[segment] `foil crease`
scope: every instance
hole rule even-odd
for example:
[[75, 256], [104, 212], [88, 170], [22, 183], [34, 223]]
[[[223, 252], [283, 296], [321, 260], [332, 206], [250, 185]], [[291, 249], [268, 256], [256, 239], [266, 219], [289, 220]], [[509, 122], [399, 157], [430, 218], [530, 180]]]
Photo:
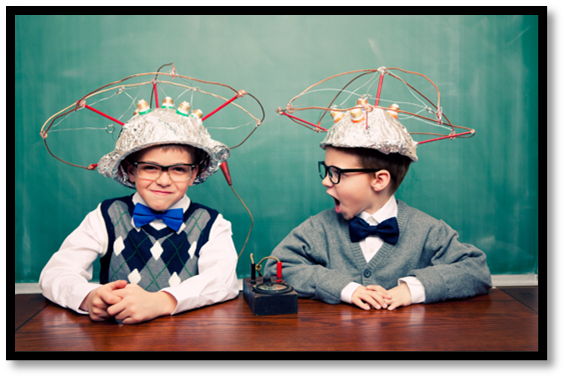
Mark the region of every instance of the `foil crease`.
[[158, 108], [145, 115], [135, 115], [124, 125], [116, 144], [115, 150], [103, 156], [100, 160], [97, 167], [98, 172], [106, 177], [112, 178], [124, 186], [135, 188], [134, 184], [129, 181], [127, 174], [122, 168], [121, 163], [126, 157], [135, 152], [153, 146], [168, 144], [186, 144], [203, 150], [209, 155], [208, 164], [198, 175], [194, 182], [194, 185], [202, 183], [211, 175], [217, 171], [221, 164], [229, 158], [230, 150], [226, 145], [212, 139], [210, 135], [202, 123], [201, 119], [190, 116], [186, 117], [177, 114], [175, 109]]
[[370, 112], [362, 112], [367, 118], [367, 124], [365, 119], [358, 122], [353, 122], [349, 111], [345, 112], [344, 117], [333, 125], [329, 130], [325, 138], [320, 145], [323, 149], [326, 145], [349, 148], [364, 148], [375, 149], [384, 154], [397, 153], [404, 155], [408, 157], [415, 162], [418, 161], [416, 150], [417, 143], [413, 139], [405, 127], [395, 118], [381, 109], [375, 108]]

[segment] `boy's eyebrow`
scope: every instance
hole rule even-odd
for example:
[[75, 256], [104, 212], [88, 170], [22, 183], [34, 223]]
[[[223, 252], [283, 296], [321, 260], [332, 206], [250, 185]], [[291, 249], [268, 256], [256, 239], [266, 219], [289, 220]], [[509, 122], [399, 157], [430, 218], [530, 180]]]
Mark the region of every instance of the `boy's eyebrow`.
[[178, 163], [174, 163], [170, 165], [163, 165], [157, 162], [153, 161], [138, 161], [141, 162], [146, 163], [153, 164], [161, 166], [165, 166], [166, 167], [170, 166], [183, 164], [188, 165], [194, 164], [196, 163], [184, 162]]

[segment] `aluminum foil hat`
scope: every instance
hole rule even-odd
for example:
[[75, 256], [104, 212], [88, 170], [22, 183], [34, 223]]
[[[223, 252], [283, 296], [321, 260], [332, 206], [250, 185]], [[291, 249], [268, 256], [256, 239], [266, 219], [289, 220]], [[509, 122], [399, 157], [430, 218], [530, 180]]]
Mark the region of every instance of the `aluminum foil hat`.
[[[416, 162], [418, 159], [416, 152], [417, 143], [413, 139], [405, 127], [392, 115], [381, 109], [373, 109], [369, 112], [364, 112], [361, 108], [357, 108], [358, 112], [347, 112], [343, 113], [334, 111], [331, 113], [334, 118], [338, 120], [328, 131], [326, 136], [320, 145], [323, 148], [330, 146], [349, 148], [365, 148], [377, 150], [384, 154], [397, 153], [404, 155]], [[365, 119], [367, 116], [367, 123]]]
[[[384, 154], [398, 153], [408, 157], [414, 162], [419, 161], [416, 152], [417, 145], [438, 140], [470, 137], [475, 134], [475, 130], [452, 124], [445, 115], [440, 104], [440, 93], [436, 85], [424, 75], [394, 67], [388, 68], [382, 68], [351, 71], [332, 76], [312, 85], [289, 101], [285, 109], [280, 108], [276, 109], [279, 114], [287, 116], [295, 122], [317, 132], [324, 132], [328, 133], [321, 143], [321, 147], [331, 146], [351, 148], [366, 148], [378, 150]], [[383, 103], [388, 102], [393, 104], [384, 106], [379, 105], [384, 76], [390, 76], [400, 81], [418, 102], [413, 104], [403, 100], [403, 110], [391, 100], [381, 99]], [[421, 76], [434, 86], [438, 96], [435, 104], [405, 80], [392, 73], [392, 69], [406, 73]], [[312, 106], [295, 107], [292, 103], [302, 96], [316, 92], [322, 93], [322, 91], [338, 92], [326, 107]], [[408, 120], [416, 120], [437, 128], [448, 130], [450, 134], [444, 134], [427, 132], [409, 132], [400, 120], [404, 123]], [[313, 88], [329, 80], [349, 74], [358, 74], [338, 91], [331, 88], [313, 90]], [[316, 124], [291, 114], [297, 111], [314, 110], [324, 110]], [[356, 80], [369, 74], [374, 74], [365, 84], [358, 87], [354, 92], [346, 91], [347, 87]], [[324, 115], [329, 112], [335, 122], [328, 130], [321, 126]], [[412, 136], [417, 134], [428, 135], [437, 136], [429, 140], [415, 141]], [[353, 106], [345, 105], [353, 94], [358, 96], [357, 104]], [[339, 106], [334, 103], [342, 93], [347, 93], [347, 97]], [[377, 94], [374, 99], [370, 94], [376, 91], [371, 87], [377, 83]], [[461, 133], [456, 133], [455, 128], [466, 129]], [[422, 116], [428, 112], [435, 118]], [[429, 107], [426, 102], [434, 107]]]
[[210, 135], [203, 125], [199, 117], [179, 115], [174, 109], [160, 108], [147, 113], [135, 115], [123, 126], [121, 134], [117, 141], [115, 150], [103, 156], [100, 160], [97, 167], [99, 173], [116, 181], [128, 187], [135, 188], [134, 184], [129, 181], [128, 176], [121, 164], [123, 160], [133, 153], [149, 147], [168, 144], [180, 144], [192, 146], [202, 150], [209, 156], [200, 162], [194, 162], [205, 166], [199, 168], [199, 173], [193, 184], [203, 183], [211, 175], [217, 171], [221, 164], [227, 160], [230, 154], [229, 148], [225, 145], [212, 139]]
[[[227, 160], [232, 150], [242, 145], [257, 129], [265, 119], [265, 112], [259, 100], [245, 90], [238, 91], [226, 84], [198, 79], [177, 74], [173, 62], [162, 66], [155, 72], [134, 74], [120, 80], [109, 83], [89, 93], [65, 108], [51, 116], [42, 126], [40, 133], [48, 153], [60, 161], [72, 166], [93, 171], [97, 170], [103, 175], [114, 179], [123, 185], [134, 188], [120, 164], [131, 154], [149, 147], [167, 144], [178, 144], [189, 145], [204, 151], [203, 158], [199, 163], [199, 172], [193, 184], [202, 183], [220, 167], [229, 185], [232, 185]], [[122, 127], [114, 150], [101, 158], [98, 164], [83, 165], [69, 162], [54, 154], [50, 149], [47, 142], [50, 131], [68, 131], [89, 129], [103, 131], [111, 135], [116, 130], [115, 123]], [[237, 129], [243, 126], [255, 124], [250, 133], [238, 144], [229, 148], [225, 145], [212, 139], [203, 122], [228, 105], [240, 110], [229, 119], [234, 120], [235, 125], [222, 125], [222, 129]], [[182, 101], [176, 109], [173, 98], [167, 96], [159, 103], [159, 95], [167, 92], [178, 98], [189, 91], [192, 106], [199, 103], [208, 106], [218, 100], [224, 102], [204, 116], [200, 108], [190, 112], [191, 105], [186, 101]], [[87, 118], [83, 122], [77, 121], [77, 116], [70, 119], [75, 121], [66, 122], [63, 130], [57, 127], [72, 114], [84, 114], [89, 110], [114, 122], [104, 127], [90, 126], [91, 120]], [[235, 101], [247, 96], [253, 99], [261, 109], [262, 116], [260, 120]], [[114, 111], [122, 105], [128, 108], [117, 119], [101, 110], [101, 105]], [[125, 123], [120, 120], [137, 102], [137, 109], [131, 119]], [[229, 99], [213, 92], [209, 88], [232, 91], [233, 97]], [[150, 103], [137, 99], [141, 92], [151, 88]], [[116, 104], [106, 105], [105, 101], [116, 97]], [[169, 73], [159, 71], [166, 66], [173, 66]], [[212, 103], [203, 99], [208, 96], [216, 98]], [[205, 86], [205, 90], [195, 86], [195, 82]], [[150, 105], [155, 98], [155, 106]]]

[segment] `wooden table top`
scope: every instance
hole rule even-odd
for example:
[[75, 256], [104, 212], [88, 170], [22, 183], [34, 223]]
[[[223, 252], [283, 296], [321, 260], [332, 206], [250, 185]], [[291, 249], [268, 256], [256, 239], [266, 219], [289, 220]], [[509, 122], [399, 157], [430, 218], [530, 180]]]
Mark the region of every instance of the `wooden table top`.
[[493, 288], [488, 294], [469, 299], [430, 304], [417, 304], [392, 311], [382, 310], [365, 311], [348, 304], [329, 305], [315, 300], [299, 299], [298, 313], [289, 315], [254, 316], [241, 294], [233, 300], [172, 316], [163, 317], [138, 325], [122, 325], [113, 321], [93, 322], [88, 317], [60, 307], [38, 295], [16, 295], [15, 356], [20, 352], [153, 351], [184, 351], [205, 352], [224, 351], [247, 352], [295, 352], [299, 351], [338, 352], [371, 351], [394, 352], [537, 352], [541, 350], [546, 358], [546, 339], [539, 350], [538, 302], [521, 301], [500, 289]]

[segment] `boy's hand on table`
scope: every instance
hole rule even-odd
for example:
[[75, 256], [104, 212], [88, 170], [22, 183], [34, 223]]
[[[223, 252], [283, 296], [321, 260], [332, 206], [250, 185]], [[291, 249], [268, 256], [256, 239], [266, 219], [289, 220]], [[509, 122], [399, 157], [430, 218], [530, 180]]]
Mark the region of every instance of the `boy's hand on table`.
[[135, 324], [151, 320], [160, 316], [169, 315], [175, 310], [177, 303], [176, 299], [170, 294], [164, 291], [156, 292], [148, 292], [136, 284], [128, 284], [125, 288], [116, 290], [112, 293], [121, 298], [122, 300], [116, 304], [108, 308], [108, 314], [115, 317], [116, 320], [120, 320], [124, 324]]
[[404, 306], [408, 306], [412, 304], [412, 296], [409, 287], [406, 283], [402, 283], [401, 285], [394, 287], [387, 291], [391, 296], [387, 301], [388, 307], [387, 309], [392, 310], [398, 307]]
[[92, 321], [101, 321], [113, 317], [107, 313], [107, 308], [123, 300], [112, 291], [126, 287], [128, 281], [124, 280], [118, 280], [101, 286], [91, 291], [83, 301], [81, 304], [80, 309], [88, 312]]
[[356, 289], [352, 295], [352, 303], [364, 310], [370, 310], [371, 308], [378, 309], [383, 309], [387, 308], [388, 304], [385, 299], [391, 299], [391, 295], [383, 287], [376, 285], [371, 285], [367, 287], [360, 286]]

